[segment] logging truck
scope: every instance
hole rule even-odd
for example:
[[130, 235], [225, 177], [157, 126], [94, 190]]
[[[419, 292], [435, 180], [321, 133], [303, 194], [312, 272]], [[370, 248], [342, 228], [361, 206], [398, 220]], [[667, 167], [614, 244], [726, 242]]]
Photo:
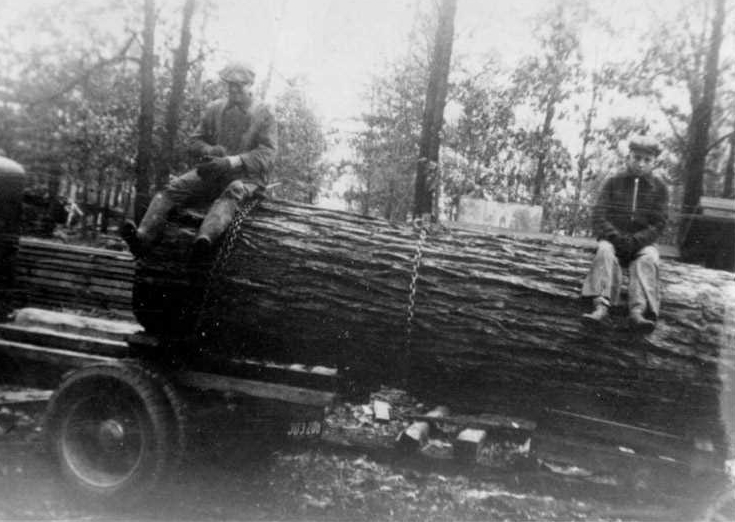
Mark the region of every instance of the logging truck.
[[[583, 433], [588, 443], [606, 442], [619, 457], [723, 474], [734, 456], [735, 281], [732, 273], [665, 260], [661, 272], [663, 307], [656, 331], [644, 337], [629, 331], [621, 314], [604, 335], [584, 329], [578, 318], [588, 305], [579, 301], [579, 288], [591, 256], [592, 246], [563, 238], [487, 233], [441, 226], [404, 226], [369, 217], [265, 198], [248, 215], [240, 214], [210, 258], [189, 263], [193, 236], [202, 218], [202, 209], [175, 209], [151, 254], [135, 261], [131, 301], [140, 330], [110, 339], [34, 328], [26, 310], [0, 329], [0, 352], [18, 359], [75, 368], [64, 376], [49, 403], [45, 431], [64, 475], [78, 490], [95, 497], [125, 498], [150, 488], [175, 465], [185, 446], [185, 403], [193, 392], [234, 393], [298, 407], [285, 414], [283, 427], [293, 435], [318, 435], [321, 415], [338, 393], [358, 395], [379, 385], [401, 386], [428, 404], [446, 405], [470, 426], [509, 428], [486, 419], [514, 418], [527, 428], [559, 435], [557, 442]], [[2, 180], [3, 288], [12, 288], [19, 230], [17, 197], [23, 171], [6, 165]], [[576, 445], [575, 458], [589, 450]]]

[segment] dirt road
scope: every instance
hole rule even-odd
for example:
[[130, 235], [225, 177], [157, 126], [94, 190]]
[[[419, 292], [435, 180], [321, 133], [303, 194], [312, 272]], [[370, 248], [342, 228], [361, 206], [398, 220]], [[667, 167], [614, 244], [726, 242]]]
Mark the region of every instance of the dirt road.
[[57, 478], [53, 464], [44, 450], [39, 425], [42, 403], [29, 408], [3, 408], [0, 413], [0, 515], [2, 520], [386, 520], [693, 520], [701, 510], [703, 503], [649, 492], [638, 494], [538, 469], [503, 471], [461, 467], [450, 461], [410, 458], [398, 459], [382, 451], [369, 452], [321, 441], [291, 445], [258, 443], [255, 439], [222, 424], [214, 437], [204, 436], [195, 439], [187, 459], [172, 483], [140, 505], [126, 506], [124, 511], [113, 511], [103, 506], [77, 503]]

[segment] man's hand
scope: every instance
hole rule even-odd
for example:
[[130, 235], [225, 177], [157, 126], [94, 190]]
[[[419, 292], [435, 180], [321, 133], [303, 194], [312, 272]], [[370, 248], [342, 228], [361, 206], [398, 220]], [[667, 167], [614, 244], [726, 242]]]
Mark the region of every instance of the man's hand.
[[207, 180], [217, 179], [219, 178], [231, 170], [231, 163], [227, 158], [221, 157], [206, 156], [204, 162], [197, 165], [196, 167], [197, 173], [202, 179]]
[[227, 155], [227, 153], [224, 147], [220, 145], [216, 145], [212, 146], [208, 146], [204, 148], [203, 155], [205, 157], [223, 157]]

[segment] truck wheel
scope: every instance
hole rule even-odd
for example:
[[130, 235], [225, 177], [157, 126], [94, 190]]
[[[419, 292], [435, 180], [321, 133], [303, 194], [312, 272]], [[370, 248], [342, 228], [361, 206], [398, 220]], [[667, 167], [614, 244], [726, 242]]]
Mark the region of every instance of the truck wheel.
[[83, 498], [117, 504], [129, 503], [152, 491], [176, 465], [183, 441], [177, 415], [161, 383], [163, 379], [138, 364], [121, 363], [91, 365], [68, 374], [52, 397], [48, 407], [45, 426], [48, 444], [59, 466], [66, 483]]

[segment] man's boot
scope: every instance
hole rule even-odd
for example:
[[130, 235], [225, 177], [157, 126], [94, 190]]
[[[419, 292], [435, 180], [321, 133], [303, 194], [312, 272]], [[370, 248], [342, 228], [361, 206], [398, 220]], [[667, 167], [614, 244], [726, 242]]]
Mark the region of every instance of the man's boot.
[[158, 193], [154, 197], [148, 207], [145, 214], [137, 228], [132, 220], [126, 220], [120, 230], [120, 235], [127, 243], [131, 252], [136, 257], [140, 257], [146, 254], [149, 250], [152, 244], [157, 238], [161, 228], [165, 222], [169, 213], [175, 204], [165, 193]]
[[230, 198], [218, 198], [212, 205], [206, 215], [200, 227], [192, 249], [192, 256], [195, 261], [200, 261], [207, 258], [211, 253], [213, 245], [225, 231], [232, 221], [237, 208], [237, 201]]
[[630, 310], [629, 321], [631, 329], [642, 334], [648, 334], [654, 331], [655, 327], [655, 322], [645, 317], [642, 308], [637, 307]]
[[592, 312], [583, 314], [582, 319], [583, 323], [590, 326], [600, 326], [606, 323], [609, 315], [609, 305], [605, 299], [601, 298], [595, 298], [593, 302], [595, 307]]

